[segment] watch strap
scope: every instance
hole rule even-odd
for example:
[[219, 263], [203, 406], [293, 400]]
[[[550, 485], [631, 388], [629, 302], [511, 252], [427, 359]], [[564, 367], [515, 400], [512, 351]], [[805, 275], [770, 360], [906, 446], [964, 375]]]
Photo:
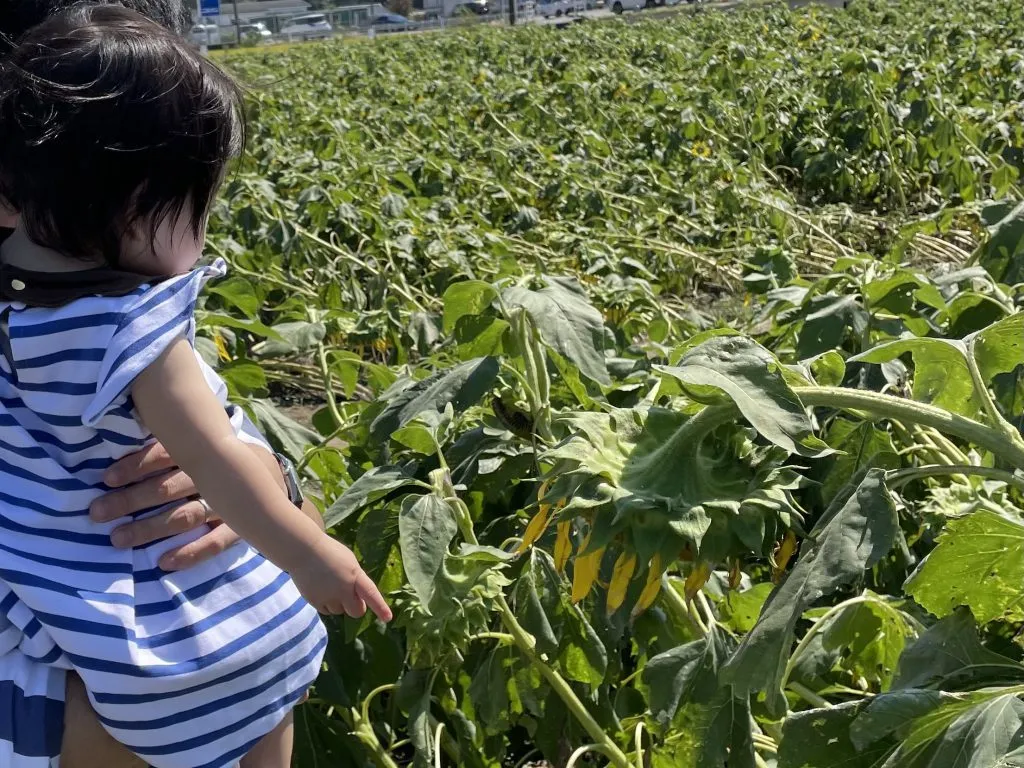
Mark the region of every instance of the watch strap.
[[289, 500], [297, 507], [301, 508], [304, 502], [304, 496], [302, 492], [298, 474], [294, 465], [289, 458], [276, 452], [275, 456], [283, 476]]

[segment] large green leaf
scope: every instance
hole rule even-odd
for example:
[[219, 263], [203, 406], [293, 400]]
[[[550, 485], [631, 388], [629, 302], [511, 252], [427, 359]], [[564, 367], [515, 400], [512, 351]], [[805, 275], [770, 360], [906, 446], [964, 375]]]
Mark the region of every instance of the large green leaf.
[[805, 317], [799, 333], [796, 349], [797, 355], [801, 358], [812, 357], [827, 351], [841, 348], [847, 335], [851, 334], [859, 338], [863, 333], [869, 322], [869, 314], [861, 307], [857, 297], [852, 295], [839, 296], [831, 295], [814, 296], [803, 309]]
[[585, 292], [574, 278], [544, 276], [545, 287], [537, 291], [519, 287], [508, 288], [502, 294], [503, 303], [509, 308], [518, 307], [525, 309], [544, 343], [551, 347], [563, 357], [574, 363], [582, 374], [601, 385], [611, 384], [604, 358], [604, 320], [590, 302]]
[[719, 694], [718, 677], [719, 668], [735, 645], [725, 633], [713, 626], [706, 637], [677, 647], [651, 658], [643, 670], [643, 680], [649, 689], [649, 708], [662, 728], [671, 722], [681, 704], [689, 703], [708, 704]]
[[272, 327], [279, 338], [264, 340], [253, 347], [253, 354], [262, 357], [277, 357], [307, 353], [323, 341], [326, 335], [326, 326], [319, 322], [293, 321], [276, 324]]
[[911, 689], [950, 684], [958, 676], [963, 684], [974, 684], [976, 680], [984, 680], [983, 673], [993, 674], [1004, 679], [1024, 679], [1024, 667], [1006, 657], [985, 648], [981, 643], [976, 625], [970, 612], [965, 609], [960, 609], [927, 629], [901, 656], [893, 686], [900, 689]]
[[907, 733], [903, 741], [885, 763], [885, 768], [900, 768], [909, 765], [921, 768], [1004, 768], [1008, 763], [1002, 758], [1024, 745], [1024, 704], [1019, 699], [1021, 689], [1004, 689], [996, 688], [976, 691], [958, 696], [944, 696], [939, 706], [916, 718], [906, 729]]
[[823, 629], [823, 646], [826, 651], [841, 651], [839, 665], [853, 675], [854, 679], [863, 679], [884, 689], [888, 688], [897, 668], [898, 661], [906, 646], [915, 636], [915, 630], [909, 619], [894, 605], [874, 595], [869, 595], [869, 599], [851, 605], [838, 613]]
[[405, 571], [410, 585], [416, 593], [425, 608], [429, 605], [436, 587], [436, 581], [445, 559], [449, 546], [457, 531], [457, 525], [454, 514], [447, 502], [432, 493], [419, 496], [408, 496], [403, 502], [399, 518], [399, 539]]
[[721, 392], [733, 401], [747, 420], [766, 438], [790, 452], [810, 457], [819, 457], [830, 453], [828, 447], [814, 436], [810, 420], [802, 403], [785, 381], [782, 366], [770, 352], [749, 338], [737, 336], [720, 336], [711, 338], [685, 354], [675, 366], [656, 366], [658, 371], [682, 383], [687, 394], [703, 402], [721, 400]]
[[324, 514], [325, 524], [329, 529], [339, 524], [358, 511], [398, 489], [412, 484], [416, 482], [403, 468], [395, 466], [382, 466], [372, 468], [362, 475], [340, 495]]
[[979, 331], [975, 338], [975, 357], [983, 380], [988, 384], [997, 375], [1014, 371], [1019, 366], [1024, 365], [1024, 313], [1017, 313], [995, 323]]
[[730, 687], [721, 688], [718, 694], [703, 710], [704, 720], [695, 730], [695, 736], [701, 746], [696, 764], [700, 768], [755, 768], [756, 764], [751, 729], [751, 710], [748, 697], [739, 695]]
[[417, 768], [429, 768], [433, 758], [433, 735], [431, 729], [430, 707], [431, 701], [431, 685], [435, 679], [431, 670], [421, 669], [411, 669], [404, 674], [398, 686], [397, 697], [399, 705], [408, 712], [408, 734], [415, 751], [413, 765]]
[[1011, 208], [1007, 203], [1000, 202], [991, 205], [982, 213], [988, 227], [989, 239], [979, 250], [979, 263], [986, 268], [996, 280], [1011, 284], [1024, 282], [1024, 203]]
[[461, 412], [478, 401], [491, 387], [497, 377], [498, 363], [496, 358], [488, 357], [466, 361], [446, 370], [438, 371], [429, 377], [398, 390], [381, 395], [385, 405], [370, 425], [371, 438], [378, 441], [384, 441], [397, 429], [403, 426], [423, 412], [430, 409], [441, 411], [450, 402], [456, 412]]
[[551, 655], [557, 652], [561, 631], [556, 632], [555, 626], [560, 630], [561, 593], [565, 590], [550, 555], [537, 547], [530, 549], [530, 556], [517, 581], [515, 591], [515, 602], [517, 617], [525, 628], [536, 639], [539, 652]]
[[244, 277], [234, 276], [207, 286], [206, 291], [218, 295], [243, 312], [245, 316], [251, 318], [255, 317], [259, 309], [260, 302], [252, 282]]
[[578, 606], [571, 603], [564, 580], [558, 573], [550, 555], [535, 547], [517, 582], [515, 590], [515, 604], [517, 616], [525, 628], [536, 638], [538, 650], [557, 660], [565, 676], [572, 680], [597, 687], [604, 679], [608, 668], [608, 653], [603, 642], [584, 613]]
[[558, 659], [564, 675], [570, 679], [596, 687], [604, 681], [608, 666], [608, 654], [603, 642], [580, 608], [575, 605], [564, 605], [565, 619], [560, 653]]
[[509, 677], [505, 667], [511, 660], [510, 652], [512, 649], [499, 647], [486, 654], [473, 676], [469, 689], [475, 712], [481, 724], [491, 733], [503, 733], [508, 731], [510, 718], [508, 689]]
[[309, 447], [319, 442], [320, 437], [317, 433], [286, 415], [269, 400], [253, 400], [245, 402], [256, 425], [276, 448], [296, 462], [302, 459]]
[[254, 395], [266, 396], [267, 380], [265, 372], [256, 362], [246, 359], [240, 359], [220, 366], [218, 372], [229, 388], [229, 396], [233, 399]]
[[741, 591], [728, 591], [719, 606], [723, 622], [731, 629], [740, 633], [747, 633], [755, 626], [760, 613], [773, 588], [771, 582], [762, 582], [753, 585], [748, 589]]
[[723, 680], [734, 685], [740, 691], [765, 691], [769, 711], [781, 714], [787, 709], [781, 683], [798, 621], [804, 612], [819, 600], [854, 581], [889, 552], [898, 532], [898, 518], [881, 470], [869, 469], [856, 485], [852, 485], [834, 499], [806, 542], [796, 565], [767, 601], [757, 624], [744, 638], [739, 648], [723, 669]]
[[1024, 619], [1024, 526], [1020, 523], [987, 510], [980, 510], [972, 514], [949, 522], [939, 538], [938, 543], [907, 583], [906, 590], [922, 606], [938, 617], [947, 616], [960, 606], [967, 606], [981, 624], [999, 619], [1017, 622]]
[[445, 332], [452, 332], [460, 318], [478, 315], [484, 311], [498, 296], [497, 290], [489, 284], [481, 281], [472, 280], [454, 283], [447, 288], [443, 297], [444, 308], [443, 319], [443, 328]]
[[456, 324], [454, 336], [458, 343], [457, 354], [460, 359], [468, 359], [484, 356], [496, 356], [504, 352], [503, 341], [505, 332], [510, 327], [508, 322], [500, 318], [489, 316], [467, 316], [459, 319]]
[[863, 287], [863, 295], [872, 309], [884, 309], [896, 315], [912, 315], [914, 310], [914, 301], [918, 301], [934, 309], [941, 310], [946, 307], [946, 303], [936, 285], [926, 278], [906, 270], [899, 270], [890, 277], [870, 282]]
[[882, 694], [857, 707], [859, 714], [849, 726], [849, 738], [858, 751], [862, 752], [880, 743], [887, 743], [894, 737], [901, 739], [906, 737], [913, 722], [937, 708], [950, 696], [937, 691], [910, 688]]
[[826, 503], [831, 501], [850, 479], [866, 468], [875, 467], [886, 469], [898, 469], [901, 462], [889, 434], [869, 421], [856, 421], [838, 417], [832, 423], [825, 438], [827, 443], [838, 453], [828, 461], [821, 489]]
[[953, 339], [929, 338], [912, 338], [883, 343], [851, 359], [851, 362], [883, 363], [909, 353], [914, 361], [913, 384], [913, 399], [973, 418], [981, 412], [982, 406], [979, 396], [975, 389], [967, 363], [967, 347], [963, 342]]
[[1002, 759], [1009, 753], [1024, 746], [1024, 703], [1019, 700], [1019, 693], [1013, 692], [983, 702], [963, 713], [949, 726], [927, 768], [988, 768], [1006, 764]]
[[865, 707], [865, 703], [861, 701], [844, 703], [828, 709], [812, 709], [794, 713], [785, 719], [778, 757], [777, 768], [871, 768], [879, 763], [893, 747], [888, 742], [878, 743], [859, 749], [851, 739], [851, 727]]

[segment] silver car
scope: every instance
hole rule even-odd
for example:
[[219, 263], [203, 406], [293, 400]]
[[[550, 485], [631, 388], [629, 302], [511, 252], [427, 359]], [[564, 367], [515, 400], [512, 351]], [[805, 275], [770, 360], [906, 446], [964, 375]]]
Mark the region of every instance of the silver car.
[[305, 40], [330, 38], [333, 30], [324, 14], [308, 14], [291, 18], [279, 33], [288, 39], [298, 39]]

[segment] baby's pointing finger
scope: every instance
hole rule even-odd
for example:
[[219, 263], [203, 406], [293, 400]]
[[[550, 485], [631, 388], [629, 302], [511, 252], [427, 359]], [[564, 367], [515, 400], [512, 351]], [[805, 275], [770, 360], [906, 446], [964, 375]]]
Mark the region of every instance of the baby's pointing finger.
[[364, 572], [358, 577], [353, 591], [381, 621], [388, 622], [393, 618], [391, 609], [377, 587]]

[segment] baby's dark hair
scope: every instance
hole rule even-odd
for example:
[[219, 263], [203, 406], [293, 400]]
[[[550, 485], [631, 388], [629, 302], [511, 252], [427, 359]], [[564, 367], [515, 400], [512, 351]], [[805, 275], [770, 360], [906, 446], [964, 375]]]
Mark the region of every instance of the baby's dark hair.
[[23, 35], [0, 63], [0, 196], [19, 210], [29, 238], [69, 256], [118, 264], [124, 234], [136, 227], [149, 227], [150, 237], [166, 218], [187, 215], [198, 238], [229, 161], [240, 152], [245, 139], [242, 94], [232, 79], [180, 37], [134, 11], [115, 5], [80, 4], [59, 12]]

